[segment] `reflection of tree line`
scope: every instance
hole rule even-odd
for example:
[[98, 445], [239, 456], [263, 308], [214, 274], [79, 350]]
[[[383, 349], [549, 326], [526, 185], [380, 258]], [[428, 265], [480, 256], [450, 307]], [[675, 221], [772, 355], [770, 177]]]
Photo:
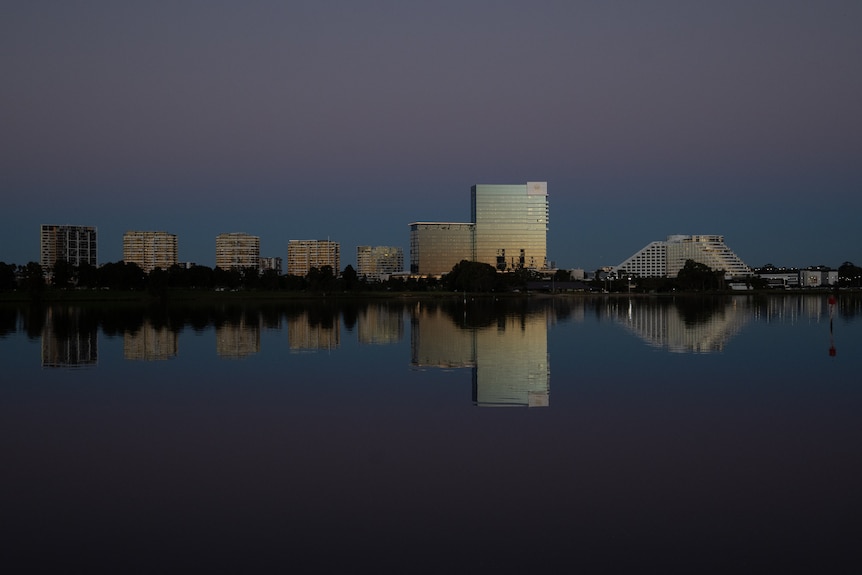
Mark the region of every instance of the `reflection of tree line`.
[[95, 359], [97, 335], [100, 330], [107, 337], [124, 337], [124, 355], [127, 359], [148, 360], [167, 359], [178, 355], [178, 334], [187, 328], [199, 334], [212, 328], [216, 335], [216, 351], [222, 357], [243, 357], [260, 352], [260, 330], [280, 330], [286, 323], [290, 350], [332, 349], [339, 346], [342, 320], [347, 331], [354, 330], [358, 323], [361, 343], [389, 343], [398, 341], [404, 336], [401, 323], [392, 319], [402, 317], [404, 305], [398, 302], [352, 303], [345, 305], [329, 302], [262, 304], [233, 303], [190, 305], [145, 305], [117, 302], [109, 303], [0, 305], [0, 336], [22, 331], [31, 339], [42, 338], [45, 354], [52, 356], [46, 363], [52, 365], [78, 365], [92, 362], [85, 357], [88, 352]]
[[[542, 314], [548, 322], [579, 321], [591, 313], [599, 322], [610, 317], [626, 321], [629, 313], [649, 313], [678, 328], [678, 335], [698, 329], [703, 337], [709, 332], [738, 321], [738, 310], [732, 310], [730, 302], [744, 302], [748, 314], [763, 320], [828, 317], [825, 294], [770, 295], [645, 297], [585, 297], [467, 298], [466, 305], [463, 299], [300, 302], [238, 302], [146, 305], [127, 302], [60, 304], [0, 304], [0, 336], [23, 331], [31, 340], [41, 337], [50, 321], [50, 337], [69, 342], [83, 333], [93, 341], [98, 330], [109, 337], [149, 338], [160, 350], [155, 356], [174, 356], [170, 335], [188, 329], [198, 332], [214, 329], [236, 340], [235, 345], [246, 354], [259, 352], [259, 331], [268, 329], [279, 330], [285, 323], [296, 328], [289, 344], [299, 349], [334, 348], [340, 344], [340, 329], [355, 332], [361, 344], [382, 344], [400, 341], [403, 337], [402, 317], [420, 304], [426, 310], [438, 310], [458, 329], [504, 328], [512, 322], [511, 317], [529, 318], [534, 314]], [[862, 314], [862, 296], [840, 293], [833, 312], [836, 319], [851, 320]], [[129, 353], [146, 359], [149, 353], [141, 350]], [[79, 340], [74, 349], [85, 349], [89, 345]], [[238, 341], [249, 341], [241, 349]]]

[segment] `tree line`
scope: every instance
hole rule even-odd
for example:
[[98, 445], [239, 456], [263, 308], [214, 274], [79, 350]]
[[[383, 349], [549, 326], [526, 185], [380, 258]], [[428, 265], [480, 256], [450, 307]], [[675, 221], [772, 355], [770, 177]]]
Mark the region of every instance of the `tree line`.
[[[47, 275], [41, 265], [33, 261], [23, 266], [0, 262], [0, 291], [23, 289], [36, 295], [50, 287], [56, 289], [100, 289], [146, 291], [159, 294], [171, 289], [297, 291], [324, 292], [385, 291], [437, 291], [502, 293], [526, 289], [530, 282], [553, 279], [561, 285], [572, 280], [568, 271], [559, 269], [550, 277], [525, 269], [501, 274], [490, 264], [463, 260], [440, 278], [392, 277], [385, 281], [374, 281], [359, 275], [350, 264], [339, 274], [331, 267], [312, 268], [305, 276], [283, 275], [273, 270], [260, 271], [257, 267], [225, 269], [200, 265], [185, 267], [176, 265], [166, 269], [157, 268], [148, 274], [136, 264], [121, 261], [107, 263], [97, 267], [85, 263], [77, 266], [65, 261], [57, 261]], [[723, 272], [689, 259], [675, 278], [632, 278], [624, 277], [583, 283], [584, 289], [615, 292], [658, 293], [676, 291], [710, 292], [727, 290]], [[845, 261], [838, 269], [839, 287], [862, 287], [862, 268]], [[766, 282], [757, 276], [746, 279], [754, 289], [767, 287]]]

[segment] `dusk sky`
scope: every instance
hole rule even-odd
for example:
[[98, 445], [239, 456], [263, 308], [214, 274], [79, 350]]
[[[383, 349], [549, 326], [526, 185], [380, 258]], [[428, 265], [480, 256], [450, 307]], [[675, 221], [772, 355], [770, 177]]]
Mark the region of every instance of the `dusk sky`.
[[673, 234], [719, 234], [747, 264], [792, 266], [862, 264], [862, 7], [860, 0], [660, 1], [280, 1], [60, 2], [7, 0], [0, 5], [0, 262], [39, 261], [39, 224], [97, 225], [100, 263], [122, 260], [122, 234], [128, 230], [160, 230], [178, 234], [179, 260], [214, 266], [216, 234], [244, 231], [261, 237], [261, 255], [286, 257], [288, 239], [330, 239], [341, 242], [342, 265], [355, 264], [356, 245], [397, 245], [409, 256], [410, 221], [468, 221], [471, 184], [548, 181], [550, 207], [549, 258], [561, 267], [588, 269], [618, 264], [648, 243]]

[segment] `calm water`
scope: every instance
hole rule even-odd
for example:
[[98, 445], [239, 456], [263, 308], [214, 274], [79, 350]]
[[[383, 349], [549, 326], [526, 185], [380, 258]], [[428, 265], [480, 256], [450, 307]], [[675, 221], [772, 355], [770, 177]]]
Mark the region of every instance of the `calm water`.
[[0, 566], [106, 569], [116, 572], [225, 571], [356, 572], [369, 565], [379, 572], [511, 572], [610, 571], [797, 570], [807, 572], [859, 572], [862, 462], [862, 299], [796, 295], [764, 298], [475, 301], [154, 308], [111, 306], [0, 307], [0, 456], [0, 508], [4, 550]]

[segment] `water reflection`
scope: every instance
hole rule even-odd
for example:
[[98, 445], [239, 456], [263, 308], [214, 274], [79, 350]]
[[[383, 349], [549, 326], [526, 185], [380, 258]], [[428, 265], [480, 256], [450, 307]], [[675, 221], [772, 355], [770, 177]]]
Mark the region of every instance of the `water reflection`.
[[295, 315], [289, 315], [287, 319], [287, 326], [289, 347], [291, 351], [295, 352], [325, 350], [333, 350], [339, 348], [341, 339], [340, 326], [337, 313], [321, 313], [327, 310], [312, 310], [303, 311]]
[[461, 368], [472, 368], [472, 398], [475, 405], [482, 407], [544, 407], [549, 405], [550, 376], [547, 341], [547, 308], [514, 313], [489, 314], [488, 304], [472, 302], [459, 307], [455, 306], [445, 309], [438, 306], [417, 304], [411, 315], [411, 362], [414, 367]]
[[290, 352], [334, 351], [342, 348], [344, 331], [360, 345], [398, 345], [409, 335], [409, 362], [414, 368], [473, 369], [474, 400], [477, 405], [540, 405], [547, 402], [549, 384], [548, 351], [548, 327], [559, 322], [578, 324], [609, 321], [621, 326], [650, 347], [674, 353], [719, 353], [751, 322], [770, 324], [822, 323], [831, 355], [835, 355], [835, 333], [842, 324], [855, 320], [862, 309], [862, 298], [849, 294], [790, 294], [771, 296], [643, 298], [531, 298], [504, 300], [397, 300], [337, 303], [329, 302], [239, 303], [215, 306], [196, 305], [150, 306], [125, 304], [37, 305], [0, 305], [0, 338], [21, 332], [31, 339], [41, 339], [41, 362], [44, 367], [85, 367], [99, 364], [99, 335], [123, 338], [123, 358], [134, 361], [163, 360], [178, 357], [182, 330], [190, 329], [199, 334], [215, 333], [215, 351], [220, 358], [244, 358], [261, 353], [262, 331], [284, 332]]
[[[400, 342], [404, 335], [404, 325], [400, 308], [394, 309], [385, 305], [378, 304], [365, 306], [357, 315], [358, 332], [357, 336], [360, 343], [373, 345], [382, 344], [392, 344]], [[348, 324], [346, 317], [344, 325]]]
[[218, 356], [227, 359], [241, 359], [260, 352], [261, 340], [261, 322], [260, 317], [250, 314], [244, 314], [237, 319], [219, 324], [215, 326], [216, 344], [216, 352]]
[[147, 361], [167, 360], [176, 357], [178, 353], [178, 333], [165, 325], [155, 325], [147, 318], [140, 327], [130, 329], [123, 334], [123, 347], [124, 359], [130, 360]]
[[88, 367], [96, 365], [98, 358], [98, 349], [97, 326], [85, 312], [79, 308], [49, 307], [45, 311], [44, 326], [42, 330], [42, 366], [50, 368], [73, 368]]
[[675, 353], [704, 353], [721, 352], [732, 338], [739, 333], [751, 317], [749, 302], [741, 298], [720, 299], [710, 298], [677, 298], [669, 301], [630, 300], [624, 301], [620, 300], [615, 308], [609, 308], [614, 318], [622, 325], [649, 345]]

